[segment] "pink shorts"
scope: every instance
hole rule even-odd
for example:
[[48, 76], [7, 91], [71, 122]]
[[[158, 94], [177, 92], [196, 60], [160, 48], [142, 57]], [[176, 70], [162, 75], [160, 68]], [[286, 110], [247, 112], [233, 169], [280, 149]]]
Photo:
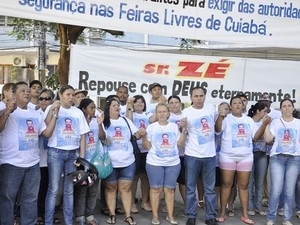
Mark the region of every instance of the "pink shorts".
[[226, 170], [245, 171], [250, 171], [252, 170], [253, 162], [253, 155], [246, 156], [240, 157], [233, 157], [225, 156], [220, 154], [219, 157], [219, 167], [222, 169]]

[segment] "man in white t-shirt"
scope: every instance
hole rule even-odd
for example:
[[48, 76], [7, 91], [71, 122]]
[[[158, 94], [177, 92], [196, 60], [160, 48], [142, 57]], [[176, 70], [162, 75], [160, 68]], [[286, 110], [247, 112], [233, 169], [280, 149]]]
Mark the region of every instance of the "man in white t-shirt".
[[126, 114], [127, 106], [127, 102], [129, 95], [128, 91], [128, 87], [124, 86], [120, 86], [117, 91], [116, 94], [118, 96], [120, 103], [120, 114], [121, 116], [125, 116]]
[[38, 110], [39, 108], [39, 96], [42, 89], [42, 83], [38, 80], [34, 80], [29, 83], [30, 90], [30, 102], [28, 104], [28, 108], [35, 109], [33, 110]]
[[[195, 225], [197, 216], [197, 206], [196, 189], [199, 177], [202, 178], [204, 189], [204, 195], [206, 202], [205, 224], [210, 225], [217, 225], [215, 208], [216, 204], [216, 194], [214, 190], [215, 186], [215, 170], [216, 164], [215, 135], [214, 126], [216, 114], [216, 108], [211, 104], [205, 103], [206, 89], [199, 87], [195, 87], [190, 90], [190, 97], [192, 102], [191, 106], [184, 109], [182, 115], [187, 118], [187, 128], [188, 134], [185, 146], [185, 168], [186, 190], [186, 211], [188, 219], [185, 225]], [[205, 123], [205, 129], [203, 129]]]
[[163, 95], [162, 90], [162, 85], [156, 82], [155, 82], [151, 84], [150, 83], [148, 90], [151, 95], [151, 99], [146, 102], [147, 110], [146, 108], [147, 112], [154, 114], [155, 114], [155, 109], [157, 104], [160, 102], [166, 103], [167, 102], [167, 98]]
[[12, 90], [15, 96], [15, 101], [9, 101], [6, 105], [5, 111], [0, 117], [0, 175], [1, 179], [0, 186], [0, 200], [1, 204], [0, 211], [0, 224], [14, 224], [14, 202], [19, 191], [21, 197], [20, 202], [21, 218], [22, 224], [35, 224], [37, 217], [37, 201], [39, 188], [40, 172], [39, 162], [40, 160], [38, 142], [38, 135], [43, 135], [48, 138], [53, 132], [56, 119], [52, 119], [47, 127], [40, 113], [27, 107], [30, 97], [30, 89], [27, 83], [23, 82], [19, 82], [13, 85]]

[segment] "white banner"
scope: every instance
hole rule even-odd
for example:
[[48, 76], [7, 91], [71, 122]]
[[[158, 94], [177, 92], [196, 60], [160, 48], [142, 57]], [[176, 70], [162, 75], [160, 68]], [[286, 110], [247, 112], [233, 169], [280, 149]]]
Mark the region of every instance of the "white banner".
[[71, 48], [70, 72], [69, 83], [75, 88], [88, 90], [90, 96], [98, 96], [105, 97], [111, 94], [115, 94], [119, 85], [124, 85], [128, 86], [131, 97], [137, 94], [142, 94], [146, 98], [150, 98], [148, 91], [148, 85], [154, 82], [159, 82], [163, 87], [163, 94], [167, 97], [173, 94], [180, 96], [184, 102], [190, 102], [189, 93], [189, 89], [197, 85], [207, 88], [207, 101], [217, 104], [223, 101], [229, 102], [231, 97], [242, 91], [247, 95], [251, 103], [255, 103], [264, 92], [269, 93], [274, 107], [279, 107], [279, 102], [286, 97], [291, 98], [295, 103], [296, 108], [300, 106], [299, 101], [300, 93], [296, 86], [299, 75], [300, 62], [290, 61], [232, 58], [211, 57], [203, 56], [159, 53], [140, 51], [125, 50], [117, 48], [100, 48], [75, 45]]
[[193, 39], [234, 43], [253, 44], [264, 46], [300, 48], [300, 1], [298, 0], [221, 0], [100, 0], [0, 0], [0, 15], [26, 18], [59, 23], [126, 31], [127, 32], [141, 33]]

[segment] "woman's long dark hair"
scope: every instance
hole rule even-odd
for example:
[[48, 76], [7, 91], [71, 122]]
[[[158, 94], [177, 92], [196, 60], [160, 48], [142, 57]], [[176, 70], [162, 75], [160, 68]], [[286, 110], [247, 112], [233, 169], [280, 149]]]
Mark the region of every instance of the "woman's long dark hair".
[[248, 111], [248, 116], [252, 118], [255, 114], [256, 116], [257, 110], [261, 111], [262, 110], [266, 107], [269, 108], [267, 104], [264, 102], [260, 101], [258, 102], [254, 105], [251, 105], [251, 107]]
[[115, 98], [110, 98], [105, 101], [104, 112], [103, 110], [104, 114], [104, 118], [103, 122], [104, 126], [106, 129], [110, 127], [111, 123], [110, 121], [110, 117], [109, 110], [111, 105], [113, 101], [115, 101], [119, 103], [119, 101]]

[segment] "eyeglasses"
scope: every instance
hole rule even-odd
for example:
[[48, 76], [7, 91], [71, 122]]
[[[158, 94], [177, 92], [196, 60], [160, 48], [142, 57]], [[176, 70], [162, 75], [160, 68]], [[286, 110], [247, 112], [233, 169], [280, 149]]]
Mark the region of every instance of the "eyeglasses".
[[44, 101], [42, 100], [48, 101], [52, 100], [51, 97], [39, 97], [39, 101]]

